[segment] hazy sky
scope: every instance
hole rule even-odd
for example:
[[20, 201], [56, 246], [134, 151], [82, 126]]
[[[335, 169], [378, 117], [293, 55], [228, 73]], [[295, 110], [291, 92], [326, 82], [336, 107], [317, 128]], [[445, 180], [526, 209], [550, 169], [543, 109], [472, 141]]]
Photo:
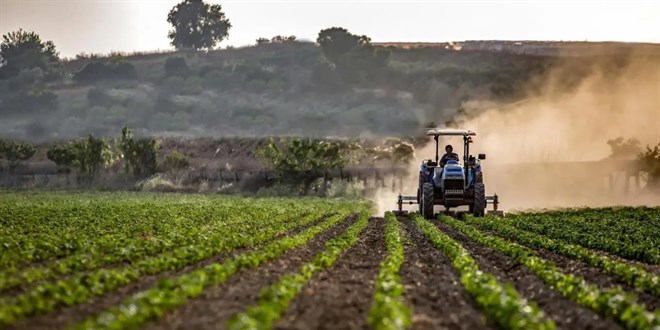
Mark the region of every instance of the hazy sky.
[[[484, 1], [208, 1], [220, 4], [233, 25], [228, 38], [222, 45], [239, 46], [253, 44], [258, 37], [271, 37], [278, 34], [295, 35], [300, 39], [315, 40], [320, 29], [340, 25], [353, 33], [369, 35], [376, 42], [392, 41], [431, 42], [493, 39], [508, 40], [550, 40], [629, 41], [660, 42], [660, 0], [648, 1], [533, 1]], [[121, 51], [171, 49], [166, 34], [170, 27], [165, 20], [168, 12], [179, 0], [0, 0], [0, 34], [21, 28], [36, 31], [44, 39], [54, 41], [61, 55], [70, 57], [82, 52], [107, 53], [111, 51]]]

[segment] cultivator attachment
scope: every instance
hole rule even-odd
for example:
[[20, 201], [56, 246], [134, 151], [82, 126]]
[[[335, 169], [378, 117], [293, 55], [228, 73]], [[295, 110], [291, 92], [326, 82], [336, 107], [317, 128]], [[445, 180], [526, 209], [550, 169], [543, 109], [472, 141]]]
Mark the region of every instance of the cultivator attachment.
[[412, 205], [413, 204], [418, 204], [416, 196], [404, 196], [400, 194], [398, 196], [397, 203], [398, 207], [397, 210], [393, 211], [395, 215], [407, 215], [408, 211], [402, 209], [404, 204]]
[[488, 215], [494, 215], [500, 217], [504, 217], [504, 212], [500, 210], [498, 210], [499, 200], [498, 195], [496, 194], [492, 196], [486, 196], [486, 203], [488, 204], [492, 204], [493, 206], [493, 210], [487, 210], [486, 213]]
[[[417, 197], [415, 196], [404, 196], [399, 193], [397, 200], [397, 210], [392, 211], [396, 216], [403, 215], [407, 215], [408, 211], [403, 209], [403, 205], [405, 204], [409, 205], [418, 204]], [[504, 217], [504, 211], [498, 209], [499, 205], [499, 198], [497, 194], [491, 196], [486, 196], [486, 204], [491, 204], [494, 208], [491, 210], [486, 210], [486, 215], [494, 215], [500, 217]], [[444, 213], [452, 216], [456, 216], [460, 213], [466, 213], [464, 212], [456, 212], [446, 211]]]

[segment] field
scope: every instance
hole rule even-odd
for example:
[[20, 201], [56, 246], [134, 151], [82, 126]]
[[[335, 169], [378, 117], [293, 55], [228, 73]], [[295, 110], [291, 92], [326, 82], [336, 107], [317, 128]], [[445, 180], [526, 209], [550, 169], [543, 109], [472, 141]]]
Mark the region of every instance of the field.
[[414, 213], [396, 218], [391, 212], [374, 218], [371, 203], [351, 200], [311, 198], [255, 198], [230, 196], [120, 193], [1, 192], [0, 197], [0, 329], [112, 329], [135, 328], [158, 329], [366, 329], [660, 329], [660, 207], [581, 209], [513, 214], [503, 218], [448, 217], [426, 220]]

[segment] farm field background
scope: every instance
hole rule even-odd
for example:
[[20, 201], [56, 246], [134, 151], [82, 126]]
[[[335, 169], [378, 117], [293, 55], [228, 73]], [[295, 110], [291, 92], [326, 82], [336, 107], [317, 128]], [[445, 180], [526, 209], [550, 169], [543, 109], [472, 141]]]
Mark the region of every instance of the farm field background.
[[15, 329], [101, 328], [194, 329], [226, 328], [231, 329], [366, 329], [660, 329], [660, 208], [636, 207], [581, 209], [512, 214], [504, 218], [447, 217], [427, 221], [415, 213], [398, 217], [389, 212], [373, 217], [374, 207], [367, 201], [320, 198], [258, 198], [216, 195], [121, 193], [0, 192], [0, 328]]

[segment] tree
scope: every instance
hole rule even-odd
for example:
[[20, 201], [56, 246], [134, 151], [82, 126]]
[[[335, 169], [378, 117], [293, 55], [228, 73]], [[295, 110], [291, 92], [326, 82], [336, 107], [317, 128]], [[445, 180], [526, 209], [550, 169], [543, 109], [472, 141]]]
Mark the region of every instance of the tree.
[[20, 163], [29, 159], [36, 153], [36, 148], [29, 144], [14, 142], [5, 142], [0, 140], [0, 159], [2, 158], [6, 159], [9, 165], [9, 169], [12, 170], [16, 168]]
[[333, 63], [337, 64], [342, 56], [369, 44], [371, 40], [369, 37], [363, 35], [361, 36], [351, 34], [345, 28], [334, 27], [326, 29], [320, 31], [316, 42], [321, 46], [324, 56]]
[[53, 145], [47, 152], [47, 158], [57, 164], [59, 170], [67, 171], [72, 168], [77, 168], [83, 176], [90, 178], [100, 170], [105, 167], [109, 166], [115, 158], [108, 142], [101, 138], [97, 138], [90, 134], [87, 138], [74, 140], [62, 145]]
[[631, 138], [626, 140], [622, 137], [617, 137], [619, 138], [607, 140], [607, 144], [611, 147], [611, 153], [610, 158], [615, 159], [633, 159], [642, 151], [640, 143], [637, 139]]
[[652, 190], [660, 190], [660, 143], [652, 148], [649, 146], [647, 146], [645, 151], [640, 153], [637, 158], [639, 168], [643, 171], [648, 173], [647, 189]]
[[2, 42], [0, 45], [0, 78], [9, 78], [18, 75], [20, 71], [25, 69], [40, 68], [45, 72], [49, 72], [53, 70], [59, 62], [58, 54], [52, 41], [43, 42], [38, 34], [34, 32], [27, 32], [20, 29], [17, 31], [10, 32], [2, 36]]
[[122, 136], [119, 145], [119, 149], [121, 150], [124, 160], [126, 174], [130, 171], [136, 176], [145, 176], [153, 174], [157, 171], [157, 154], [160, 148], [157, 141], [153, 139], [134, 139], [131, 130], [125, 126], [122, 129]]
[[347, 162], [345, 155], [346, 144], [342, 143], [309, 138], [291, 138], [289, 139], [283, 139], [277, 142], [272, 139], [264, 146], [257, 151], [257, 152], [263, 163], [281, 172], [284, 179], [294, 184], [303, 184], [303, 193], [306, 194], [311, 186], [314, 180], [322, 176], [322, 170], [331, 169], [343, 168]]
[[171, 9], [168, 15], [167, 21], [175, 28], [168, 33], [172, 45], [178, 49], [188, 48], [195, 49], [211, 49], [227, 37], [231, 24], [223, 12], [220, 5], [211, 5], [206, 3], [202, 0], [185, 0]]
[[336, 71], [346, 82], [358, 82], [367, 80], [367, 74], [372, 76], [388, 65], [390, 54], [389, 50], [375, 47], [370, 44], [371, 39], [363, 35], [361, 36], [352, 34], [343, 28], [334, 27], [327, 29], [321, 30], [317, 39], [318, 44], [319, 44], [326, 59], [335, 64]]

